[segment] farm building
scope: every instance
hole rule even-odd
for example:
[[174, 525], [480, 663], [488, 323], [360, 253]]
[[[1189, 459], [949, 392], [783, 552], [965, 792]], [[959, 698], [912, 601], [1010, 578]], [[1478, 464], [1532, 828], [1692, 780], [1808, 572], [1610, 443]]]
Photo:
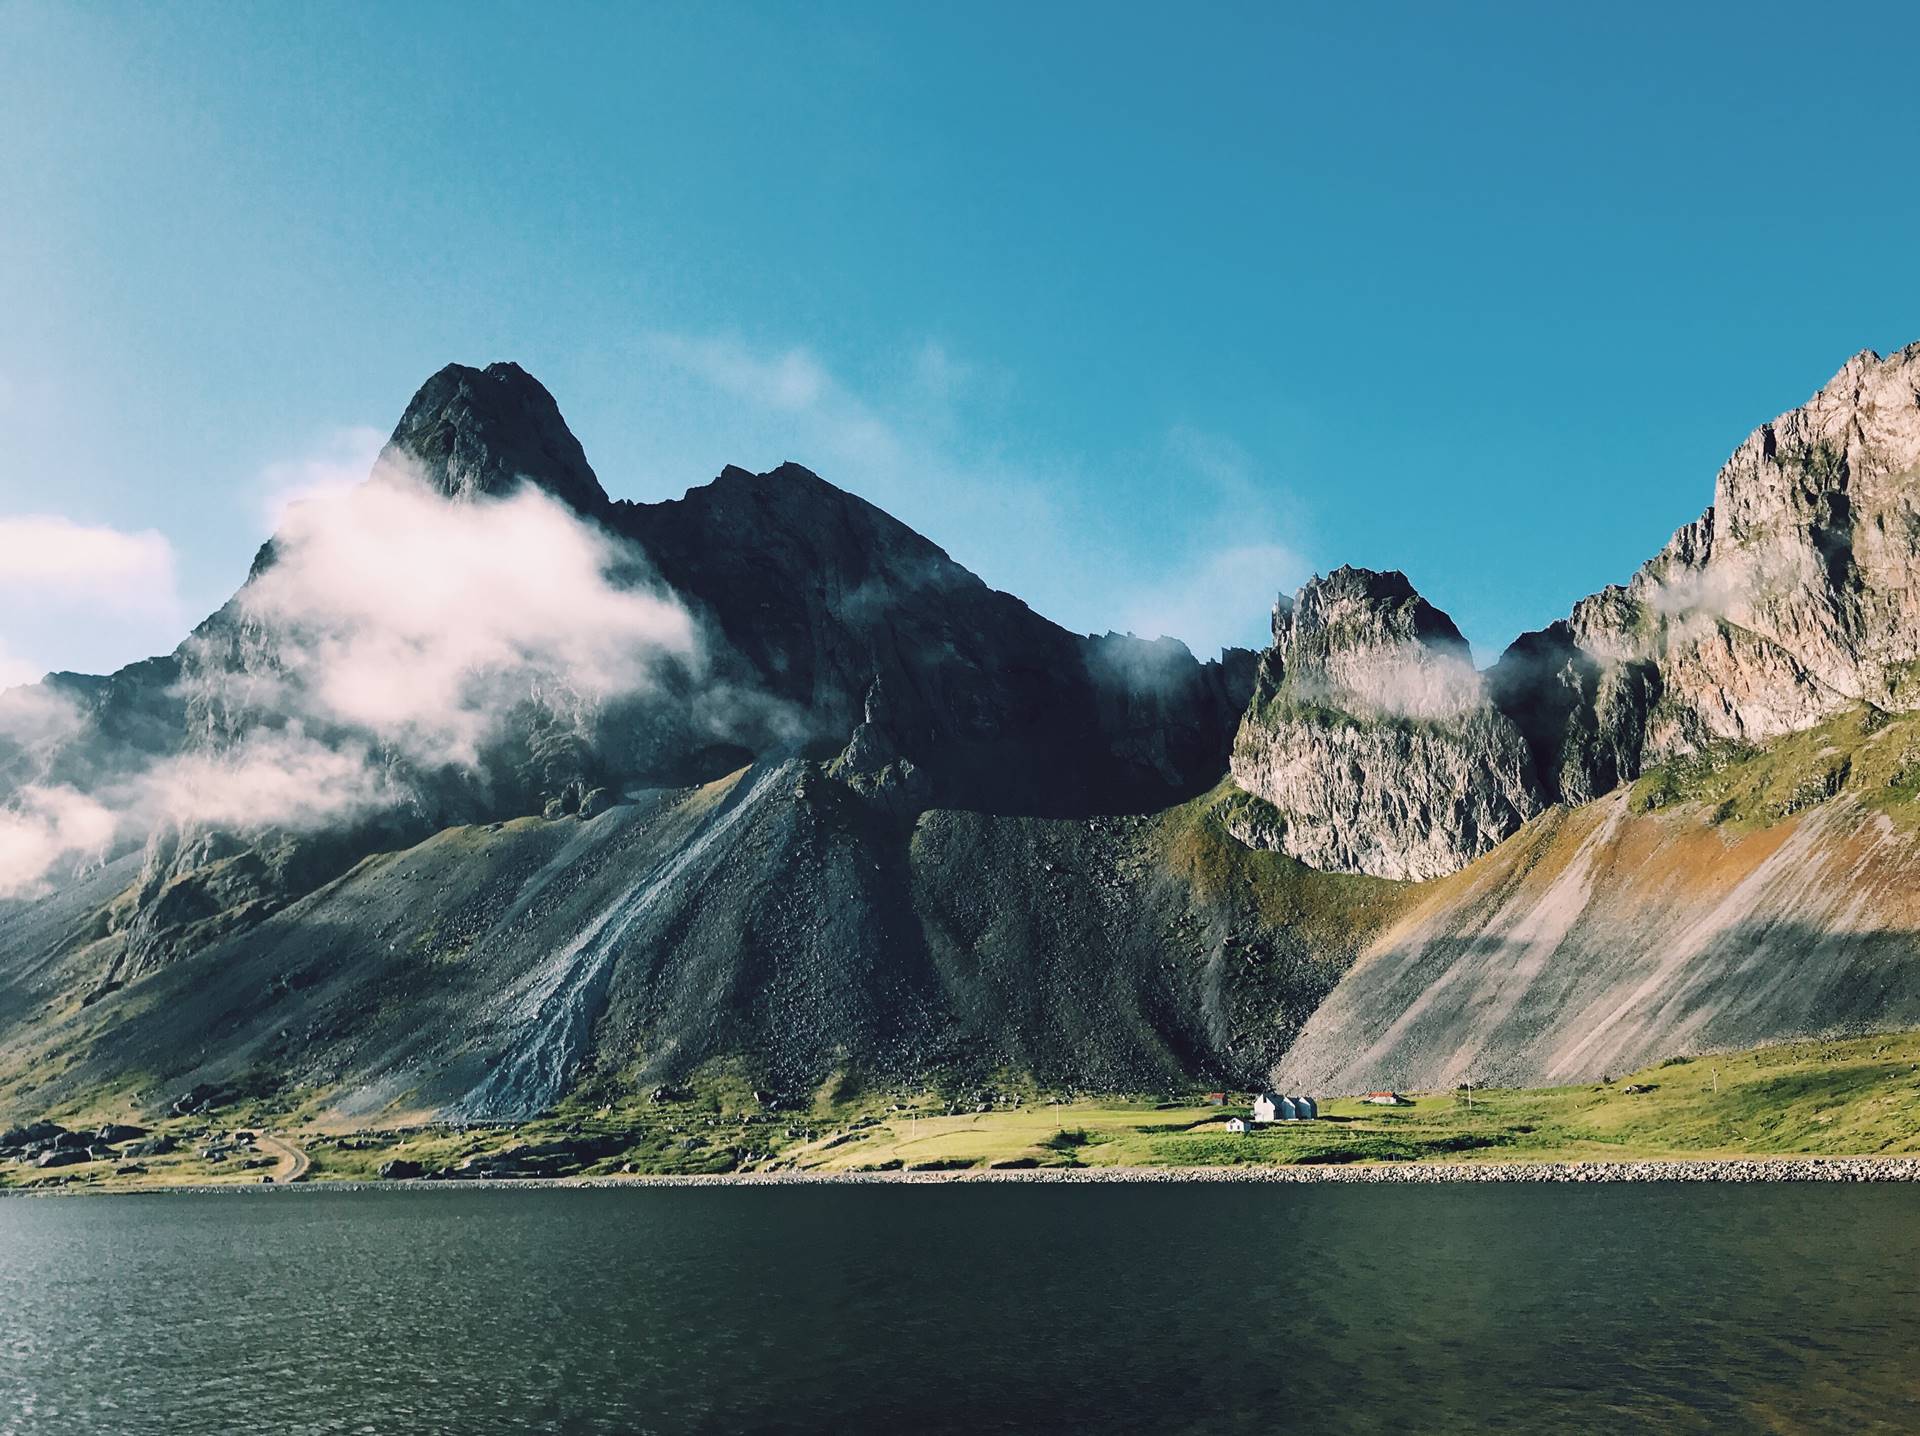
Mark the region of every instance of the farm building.
[[1411, 1105], [1407, 1098], [1396, 1092], [1389, 1091], [1367, 1093], [1362, 1100], [1370, 1105], [1389, 1106]]
[[1249, 1125], [1245, 1119], [1236, 1116], [1228, 1120], [1226, 1124], [1226, 1130], [1231, 1133], [1244, 1134], [1249, 1130]]
[[1311, 1097], [1286, 1095], [1268, 1091], [1256, 1098], [1253, 1106], [1254, 1122], [1269, 1123], [1279, 1121], [1312, 1120], [1318, 1118], [1317, 1103]]

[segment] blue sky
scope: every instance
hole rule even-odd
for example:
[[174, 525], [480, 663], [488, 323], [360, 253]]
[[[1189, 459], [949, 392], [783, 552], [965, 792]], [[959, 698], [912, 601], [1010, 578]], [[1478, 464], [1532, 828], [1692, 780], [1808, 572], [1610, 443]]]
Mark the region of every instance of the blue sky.
[[1492, 658], [1507, 641], [1632, 568], [1709, 502], [1714, 471], [1746, 431], [1811, 394], [1851, 353], [1919, 339], [1917, 11], [1860, 4], [1824, 21], [1787, 8], [1466, 6], [870, 6], [63, 6], [0, 1], [0, 677], [112, 665], [164, 648], [236, 586], [286, 492], [357, 471], [422, 379], [444, 362], [516, 358], [548, 383], [614, 495], [667, 498], [734, 462], [761, 469], [792, 458], [889, 508], [993, 582], [1075, 629], [1171, 630], [1200, 648], [1261, 640], [1273, 592], [1343, 562], [1402, 568]]

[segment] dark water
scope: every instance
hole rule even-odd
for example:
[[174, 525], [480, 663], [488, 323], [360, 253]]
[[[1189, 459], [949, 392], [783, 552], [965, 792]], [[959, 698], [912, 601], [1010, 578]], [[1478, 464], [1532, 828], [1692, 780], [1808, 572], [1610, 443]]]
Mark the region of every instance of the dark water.
[[0, 1201], [0, 1432], [538, 1432], [1115, 1430], [1120, 1431], [1920, 1431], [1920, 1187], [1258, 1187], [1158, 1186], [319, 1193]]

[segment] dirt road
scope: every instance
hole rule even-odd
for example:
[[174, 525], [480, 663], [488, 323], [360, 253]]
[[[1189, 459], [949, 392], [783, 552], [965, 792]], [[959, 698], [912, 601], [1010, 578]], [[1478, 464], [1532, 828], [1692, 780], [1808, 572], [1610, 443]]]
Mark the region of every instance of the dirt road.
[[305, 1151], [282, 1139], [262, 1132], [255, 1141], [258, 1149], [279, 1159], [278, 1164], [269, 1174], [277, 1185], [296, 1181], [305, 1176], [311, 1165], [311, 1159]]

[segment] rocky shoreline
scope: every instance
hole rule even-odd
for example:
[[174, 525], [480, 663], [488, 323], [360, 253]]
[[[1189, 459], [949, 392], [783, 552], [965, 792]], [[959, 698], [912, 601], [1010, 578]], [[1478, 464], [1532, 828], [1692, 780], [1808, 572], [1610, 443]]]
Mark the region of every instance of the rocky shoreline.
[[1372, 1163], [1337, 1166], [1117, 1167], [856, 1171], [784, 1171], [706, 1175], [631, 1175], [592, 1177], [458, 1180], [326, 1181], [286, 1185], [198, 1184], [120, 1188], [68, 1187], [42, 1191], [18, 1190], [0, 1195], [273, 1194], [292, 1191], [409, 1191], [563, 1189], [594, 1190], [677, 1187], [780, 1187], [916, 1185], [1266, 1183], [1295, 1184], [1648, 1183], [1920, 1182], [1920, 1157], [1793, 1157], [1515, 1163]]

